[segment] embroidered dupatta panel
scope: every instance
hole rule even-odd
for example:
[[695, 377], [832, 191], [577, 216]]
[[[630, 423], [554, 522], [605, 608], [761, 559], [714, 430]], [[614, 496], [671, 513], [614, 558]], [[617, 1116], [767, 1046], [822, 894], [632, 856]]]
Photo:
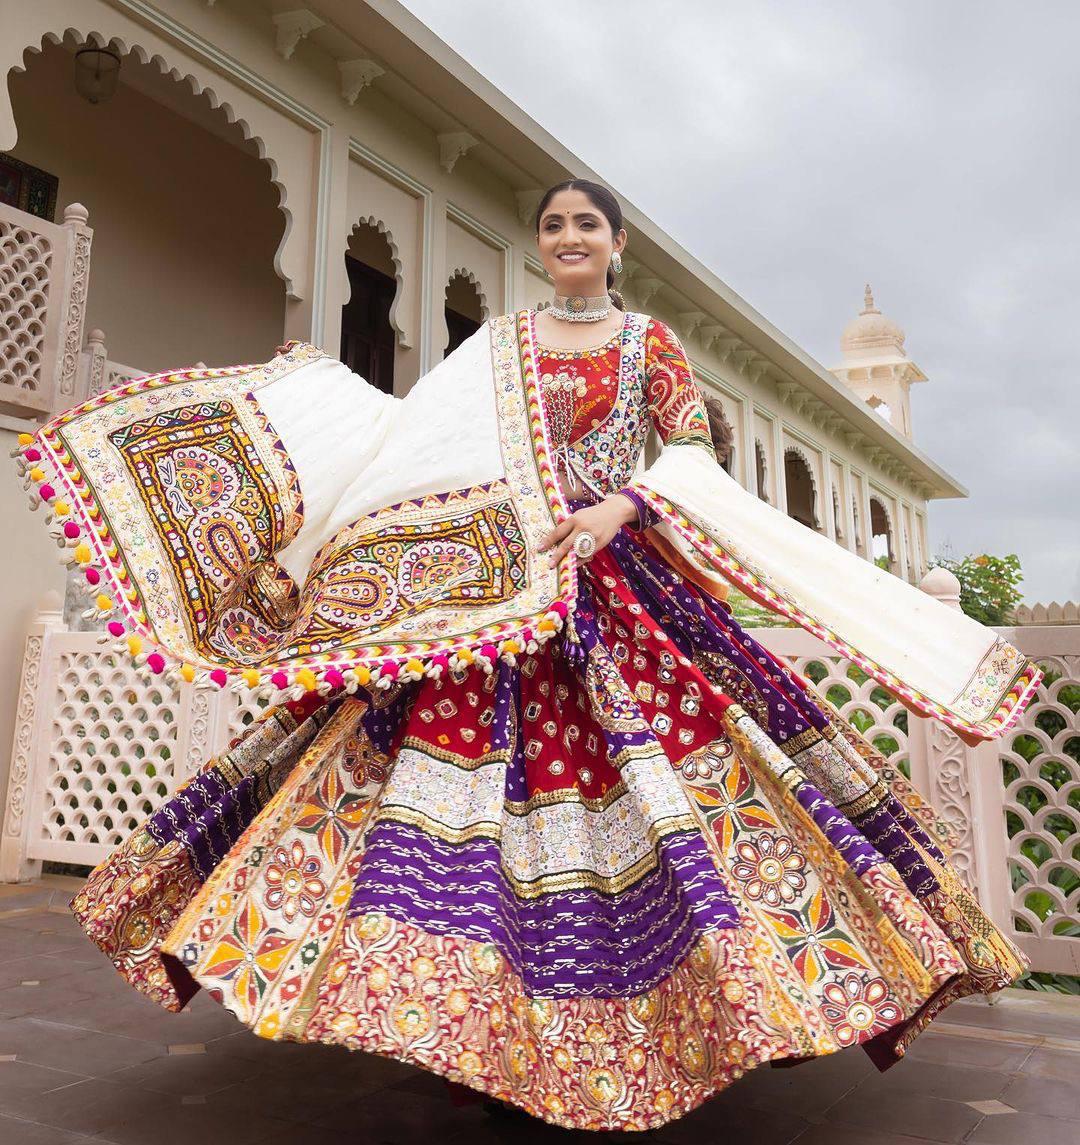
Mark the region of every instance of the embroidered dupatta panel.
[[433, 657], [514, 651], [554, 634], [575, 595], [574, 561], [553, 570], [535, 549], [565, 508], [551, 469], [531, 356], [520, 348], [528, 337], [525, 312], [492, 320], [400, 400], [382, 394], [314, 347], [297, 343], [267, 365], [161, 373], [116, 388], [54, 419], [36, 436], [26, 459], [43, 495], [112, 632], [158, 664], [186, 666], [189, 674], [292, 681], [303, 668], [321, 674], [365, 667], [376, 674], [430, 669]]

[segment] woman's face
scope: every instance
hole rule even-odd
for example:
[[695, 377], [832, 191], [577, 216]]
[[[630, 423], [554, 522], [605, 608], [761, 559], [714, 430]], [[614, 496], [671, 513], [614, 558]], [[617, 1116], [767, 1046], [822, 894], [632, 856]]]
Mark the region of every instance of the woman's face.
[[539, 254], [545, 269], [553, 280], [558, 294], [596, 296], [607, 293], [606, 276], [613, 251], [621, 251], [626, 241], [626, 232], [622, 229], [614, 236], [606, 218], [583, 191], [571, 189], [556, 193], [546, 207], [540, 220], [538, 239]]

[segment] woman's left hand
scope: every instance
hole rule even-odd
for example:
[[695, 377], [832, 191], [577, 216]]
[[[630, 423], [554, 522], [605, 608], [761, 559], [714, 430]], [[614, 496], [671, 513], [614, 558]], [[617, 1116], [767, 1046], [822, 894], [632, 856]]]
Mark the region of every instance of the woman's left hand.
[[[621, 526], [638, 520], [637, 508], [629, 498], [618, 494], [613, 494], [598, 504], [577, 510], [562, 522], [544, 538], [539, 547], [541, 552], [552, 549], [549, 559], [549, 565], [553, 566], [569, 552], [578, 536], [583, 532], [591, 533], [595, 541], [594, 555], [607, 545], [617, 533]], [[590, 558], [578, 558], [586, 561]]]

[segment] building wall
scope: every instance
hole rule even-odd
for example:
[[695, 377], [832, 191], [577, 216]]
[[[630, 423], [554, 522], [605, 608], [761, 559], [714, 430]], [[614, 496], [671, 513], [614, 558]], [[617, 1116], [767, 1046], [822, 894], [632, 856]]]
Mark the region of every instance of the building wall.
[[[464, 271], [493, 315], [549, 298], [552, 288], [536, 261], [530, 211], [504, 171], [516, 171], [512, 156], [485, 163], [482, 147], [455, 159], [444, 153], [435, 130], [376, 84], [346, 102], [335, 60], [314, 41], [301, 41], [287, 60], [275, 50], [269, 5], [252, 0], [207, 5], [204, 0], [159, 0], [136, 22], [125, 5], [104, 0], [36, 0], [4, 14], [6, 40], [0, 40], [0, 75], [9, 74], [10, 108], [0, 90], [0, 147], [60, 176], [60, 203], [83, 202], [95, 230], [87, 326], [104, 329], [110, 358], [148, 371], [198, 360], [213, 364], [262, 359], [285, 337], [303, 337], [336, 352], [348, 287], [343, 255], [379, 243], [375, 257], [397, 277], [395, 387], [399, 395], [440, 359], [448, 338], [444, 315], [447, 282]], [[785, 510], [784, 442], [802, 442], [815, 473], [822, 532], [836, 536], [829, 479], [839, 472], [841, 506], [858, 501], [864, 557], [870, 553], [869, 488], [884, 490], [899, 523], [898, 501], [909, 506], [925, 551], [925, 503], [823, 424], [785, 403], [770, 372], [685, 328], [678, 296], [629, 261], [622, 285], [630, 307], [656, 314], [680, 332], [703, 386], [722, 398], [736, 431], [735, 479], [755, 489], [755, 438], [766, 450], [770, 504]], [[0, 791], [3, 786], [24, 630], [46, 586], [62, 587], [63, 578], [40, 524], [28, 520], [12, 483], [0, 482], [0, 516], [9, 536], [25, 537], [24, 548], [0, 572], [7, 605], [0, 620], [0, 665], [10, 685], [0, 696]], [[91, 108], [71, 90], [70, 47], [32, 51], [69, 28], [122, 43], [129, 79], [150, 68], [138, 88], [124, 84], [108, 104]], [[918, 562], [904, 559], [903, 570], [915, 580]]]
[[[103, 329], [112, 359], [151, 372], [200, 360], [212, 366], [267, 358], [282, 338], [285, 290], [272, 265], [284, 225], [268, 167], [248, 149], [240, 149], [122, 82], [108, 104], [92, 106], [73, 90], [71, 52], [52, 44], [41, 55], [30, 57], [27, 72], [10, 77], [10, 91], [19, 138], [12, 154], [59, 177], [58, 214], [68, 202], [86, 205], [95, 234], [86, 327]], [[149, 70], [128, 59], [121, 73]], [[197, 113], [197, 96], [182, 91]]]

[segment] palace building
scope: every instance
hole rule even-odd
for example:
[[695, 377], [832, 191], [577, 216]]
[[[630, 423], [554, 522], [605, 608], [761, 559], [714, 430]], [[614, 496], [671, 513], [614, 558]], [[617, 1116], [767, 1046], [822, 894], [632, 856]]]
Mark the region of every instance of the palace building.
[[[572, 174], [604, 181], [393, 0], [36, 0], [6, 7], [0, 19], [0, 65], [6, 78], [0, 103], [0, 439], [10, 448], [19, 431], [125, 378], [177, 366], [265, 360], [287, 338], [306, 339], [333, 351], [371, 383], [399, 395], [489, 316], [542, 302], [551, 289], [534, 254], [533, 213], [543, 188]], [[905, 353], [903, 331], [878, 310], [868, 286], [863, 307], [843, 332], [839, 367], [824, 369], [614, 188], [625, 208], [629, 241], [621, 285], [629, 306], [664, 318], [683, 339], [703, 389], [720, 399], [735, 436], [726, 468], [743, 485], [807, 526], [915, 584], [927, 569], [927, 503], [967, 492], [913, 442], [908, 390], [926, 377]], [[46, 590], [64, 591], [64, 575], [43, 529], [26, 519], [26, 500], [13, 478], [0, 484], [0, 509], [10, 541], [0, 576], [6, 606], [0, 616], [0, 658], [10, 685], [0, 699], [0, 786], [12, 737], [26, 630]]]

